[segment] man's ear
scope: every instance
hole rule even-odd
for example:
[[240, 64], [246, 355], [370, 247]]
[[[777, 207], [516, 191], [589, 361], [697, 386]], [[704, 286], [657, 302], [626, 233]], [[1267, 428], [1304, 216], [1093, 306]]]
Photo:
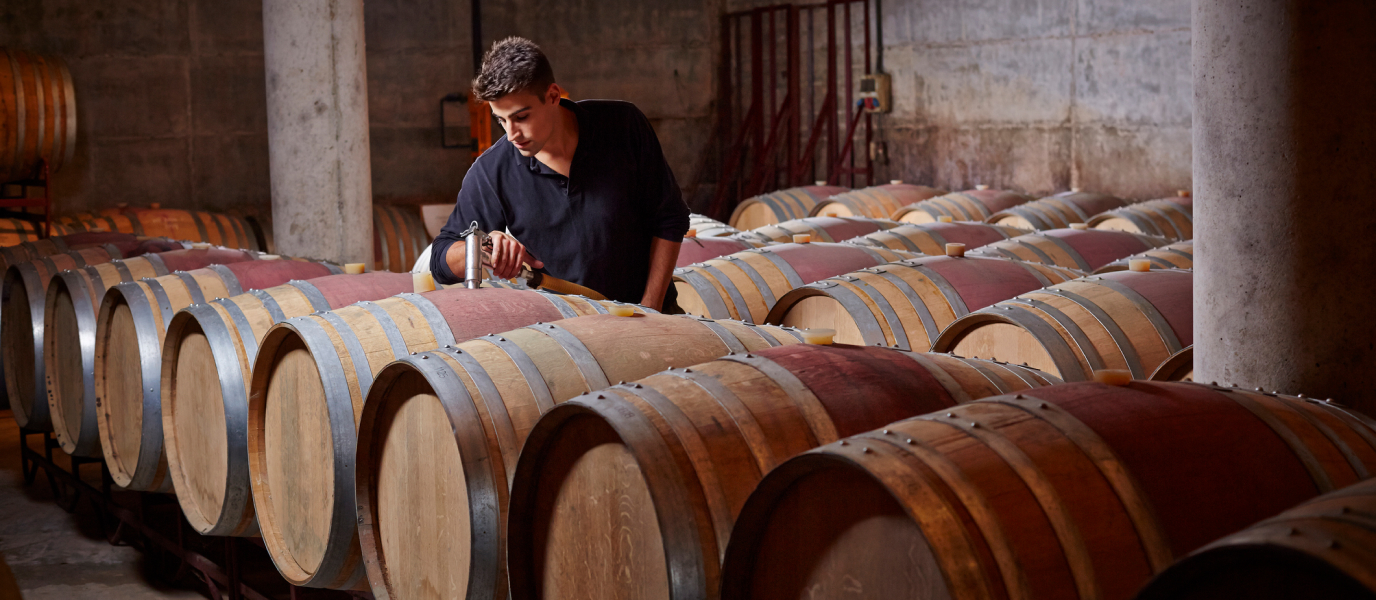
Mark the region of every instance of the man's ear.
[[557, 83], [551, 83], [549, 88], [547, 90], [543, 100], [546, 104], [551, 102], [558, 104], [562, 94], [562, 90]]

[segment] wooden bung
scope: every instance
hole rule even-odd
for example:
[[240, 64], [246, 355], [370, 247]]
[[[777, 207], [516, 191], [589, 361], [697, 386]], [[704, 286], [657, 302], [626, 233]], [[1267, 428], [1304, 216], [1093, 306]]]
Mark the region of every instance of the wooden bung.
[[[281, 285], [192, 306], [176, 313], [167, 329], [161, 361], [161, 406], [153, 396], [151, 406], [135, 396], [111, 397], [116, 405], [107, 411], [110, 425], [120, 424], [119, 413], [131, 417], [130, 424], [107, 428], [117, 443], [107, 445], [107, 463], [117, 480], [149, 481], [156, 474], [166, 473], [178, 491], [177, 499], [190, 525], [202, 535], [258, 535], [247, 471], [247, 384], [249, 373], [263, 336], [274, 324], [296, 317], [342, 308], [363, 301], [378, 301], [412, 290], [410, 275], [377, 271], [358, 275], [333, 275]], [[129, 450], [113, 456], [108, 448], [121, 445]], [[133, 420], [141, 407], [144, 415], [141, 429]], [[156, 471], [144, 465], [158, 464]]]
[[[295, 261], [243, 261], [212, 263], [203, 268], [177, 271], [171, 274], [116, 284], [103, 294], [97, 311], [82, 318], [92, 323], [82, 333], [94, 341], [83, 344], [81, 362], [87, 365], [82, 383], [86, 393], [80, 407], [67, 411], [69, 423], [89, 421], [97, 436], [96, 455], [103, 455], [113, 482], [128, 490], [170, 492], [172, 488], [162, 450], [163, 349], [169, 324], [181, 310], [221, 302], [225, 298], [302, 279], [313, 279], [339, 272], [332, 264]], [[76, 398], [76, 390], [64, 385], [57, 388], [64, 398]], [[71, 344], [52, 337], [53, 348], [61, 349]], [[72, 376], [70, 371], [65, 374], [53, 371], [53, 377]], [[85, 428], [78, 440], [88, 440]]]
[[858, 216], [880, 219], [888, 219], [905, 206], [948, 193], [946, 191], [925, 186], [905, 184], [899, 182], [840, 193], [816, 205], [807, 216], [813, 216], [829, 213], [842, 217]]
[[1093, 228], [1117, 230], [1162, 237], [1172, 241], [1188, 240], [1193, 238], [1193, 218], [1191, 206], [1180, 203], [1177, 198], [1145, 201], [1105, 212], [1094, 216], [1087, 221], [1087, 226]]
[[697, 229], [688, 229], [683, 236], [686, 238], [693, 238], [697, 237]]
[[[97, 380], [98, 311], [109, 290], [139, 280], [161, 279], [173, 287], [188, 285], [188, 280], [201, 287], [203, 282], [212, 282], [207, 293], [234, 285], [235, 275], [228, 264], [255, 264], [253, 253], [232, 249], [192, 249], [145, 255], [58, 273], [48, 284], [43, 309], [45, 326], [42, 347], [47, 402], [57, 440], [64, 451], [74, 456], [97, 457], [101, 455], [96, 406], [102, 397]], [[177, 302], [158, 299], [151, 304], [163, 310], [178, 310]], [[135, 353], [124, 358], [137, 361], [139, 354]], [[184, 267], [209, 267], [185, 272]]]
[[1081, 192], [1077, 189], [1009, 208], [989, 216], [987, 222], [1040, 231], [1067, 228], [1072, 223], [1083, 223], [1100, 213], [1125, 206], [1129, 203], [1120, 198], [1104, 194]]
[[344, 266], [344, 272], [347, 274], [362, 274], [365, 270], [365, 263], [346, 263]]
[[965, 244], [957, 243], [947, 243], [945, 246], [945, 255], [949, 257], [965, 257], [966, 248]]
[[[1057, 383], [1028, 369], [944, 355], [911, 353], [879, 348], [804, 345], [736, 355], [692, 367], [691, 372], [667, 372], [571, 400], [546, 413], [530, 432], [514, 474], [509, 507], [507, 549], [512, 600], [603, 597], [717, 598], [720, 590], [720, 562], [741, 506], [763, 476], [793, 455], [900, 419], [944, 409], [969, 400]], [[429, 562], [432, 558], [413, 555], [391, 558]], [[897, 547], [881, 546], [871, 549], [886, 554]], [[431, 517], [414, 524], [424, 530]]]
[[802, 330], [803, 341], [808, 344], [821, 345], [833, 345], [836, 331], [832, 329], [818, 328], [810, 328]]
[[741, 230], [748, 230], [767, 225], [810, 216], [813, 209], [822, 201], [832, 196], [848, 191], [845, 187], [828, 186], [825, 182], [820, 181], [814, 186], [791, 188], [757, 196], [741, 201], [734, 209], [729, 222], [731, 226]]
[[507, 598], [503, 544], [505, 498], [524, 439], [544, 411], [580, 394], [609, 387], [619, 381], [640, 379], [670, 367], [687, 375], [701, 363], [733, 353], [738, 357], [777, 346], [798, 345], [797, 332], [736, 322], [653, 315], [632, 318], [584, 317], [531, 327], [394, 362], [377, 376], [360, 419], [356, 490], [363, 560], [377, 598], [408, 598], [426, 595], [428, 589], [467, 589], [467, 597], [497, 600]]
[[933, 222], [920, 224], [907, 223], [895, 228], [870, 234], [846, 241], [849, 243], [936, 255], [944, 254], [945, 244], [953, 242], [976, 248], [992, 243], [1029, 233], [1025, 230], [1002, 226], [971, 222]]
[[52, 431], [52, 424], [48, 408], [43, 351], [45, 319], [44, 310], [48, 284], [55, 275], [66, 270], [107, 263], [123, 256], [113, 245], [107, 245], [64, 252], [9, 266], [5, 273], [3, 285], [4, 295], [0, 303], [0, 353], [7, 395], [16, 423], [21, 427], [36, 431]]
[[1136, 379], [1145, 379], [1173, 354], [1192, 343], [1192, 273], [1178, 270], [1154, 270], [1147, 272], [1124, 271], [1082, 278], [1029, 292], [966, 315], [947, 326], [933, 344], [932, 350], [1029, 365], [1067, 381], [1087, 381], [1100, 369], [1125, 369]]
[[1376, 500], [1376, 480], [1368, 480], [1315, 498], [1197, 550], [1166, 570], [1136, 595], [1138, 600], [1302, 600], [1314, 597], [1329, 600], [1369, 600], [1376, 596]]
[[745, 251], [676, 270], [673, 279], [678, 295], [678, 305], [689, 314], [711, 318], [729, 318], [762, 324], [777, 299], [795, 288], [828, 277], [901, 259], [914, 257], [914, 253], [857, 245], [812, 242], [808, 244], [783, 244]]
[[1080, 273], [1068, 269], [988, 257], [927, 256], [864, 269], [796, 288], [781, 297], [764, 321], [802, 328], [824, 328], [836, 330], [836, 342], [872, 346], [894, 346], [907, 350], [927, 351], [941, 330], [961, 316], [1017, 295], [1076, 278]]
[[1151, 261], [1146, 259], [1129, 259], [1129, 270], [1136, 272], [1145, 272], [1150, 270], [1152, 265]]
[[976, 189], [950, 193], [907, 205], [894, 212], [889, 218], [902, 222], [915, 223], [924, 223], [941, 222], [944, 217], [954, 221], [983, 221], [993, 214], [1021, 204], [1033, 201], [1032, 197], [1005, 190], [989, 190], [987, 186], [977, 186]]
[[1099, 274], [1118, 271], [1129, 270], [1131, 262], [1138, 259], [1148, 260], [1153, 268], [1160, 269], [1191, 269], [1193, 265], [1193, 240], [1178, 242], [1152, 249], [1114, 261], [1095, 270], [1093, 274]]
[[900, 223], [890, 220], [859, 217], [814, 216], [758, 227], [742, 234], [738, 237], [747, 237], [763, 242], [775, 242], [784, 243], [791, 242], [797, 234], [809, 234], [815, 241], [830, 242], [840, 242], [875, 232], [897, 227]]
[[[770, 600], [841, 597], [856, 588], [875, 598], [1130, 598], [1155, 575], [1202, 546], [1322, 493], [1357, 482], [1376, 468], [1376, 429], [1348, 411], [1321, 401], [1194, 384], [1135, 381], [1119, 387], [1090, 383], [1060, 385], [984, 399], [896, 423], [797, 456], [768, 473], [740, 509], [722, 567], [722, 600]], [[1287, 564], [1303, 564], [1287, 555]]]
[[1001, 257], [1064, 267], [1079, 270], [1088, 273], [1124, 257], [1166, 245], [1168, 241], [1162, 238], [1119, 231], [1065, 228], [1027, 234], [1004, 241], [995, 242], [973, 250], [972, 254]]
[[410, 271], [422, 253], [430, 245], [431, 240], [420, 217], [419, 210], [413, 206], [398, 206], [379, 204], [373, 204], [374, 269], [401, 273]]

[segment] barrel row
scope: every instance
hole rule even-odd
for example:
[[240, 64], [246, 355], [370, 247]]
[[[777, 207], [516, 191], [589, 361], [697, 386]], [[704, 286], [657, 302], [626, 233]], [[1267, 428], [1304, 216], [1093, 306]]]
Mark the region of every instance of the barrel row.
[[847, 240], [849, 243], [915, 252], [930, 255], [944, 255], [947, 243], [959, 243], [971, 248], [979, 247], [1028, 233], [1027, 231], [1005, 226], [971, 222], [934, 222], [930, 223], [907, 223], [896, 227]]
[[947, 191], [920, 185], [906, 184], [899, 181], [888, 184], [839, 193], [817, 204], [807, 216], [867, 217], [878, 219], [887, 219], [906, 206], [928, 199], [946, 194]]
[[825, 199], [848, 190], [846, 188], [821, 185], [785, 189], [742, 200], [735, 208], [729, 220], [730, 225], [740, 230], [750, 230], [762, 226], [811, 216], [812, 209]]
[[1162, 237], [1174, 241], [1189, 240], [1193, 238], [1192, 203], [1188, 197], [1150, 200], [1133, 204], [1096, 215], [1087, 221], [1089, 227], [1094, 228], [1126, 231]]
[[1057, 267], [989, 257], [926, 256], [863, 269], [796, 288], [781, 297], [764, 321], [803, 328], [835, 329], [837, 342], [873, 346], [892, 346], [906, 350], [926, 351], [948, 325], [967, 314], [1021, 294], [1081, 277], [1079, 272]]
[[1066, 228], [1036, 232], [989, 244], [972, 250], [971, 254], [1002, 257], [1063, 267], [1090, 273], [1118, 259], [1167, 245], [1169, 241], [1163, 238], [1119, 231], [1078, 228]]
[[1188, 240], [1163, 246], [1116, 260], [1097, 269], [1094, 274], [1128, 270], [1134, 260], [1147, 260], [1152, 268], [1163, 269], [1191, 269], [1193, 265], [1193, 240]]
[[[687, 367], [733, 352], [744, 353], [798, 342], [797, 333], [774, 327], [651, 314], [629, 316], [597, 315], [534, 324], [456, 344], [445, 341], [439, 346], [413, 343], [429, 336], [418, 331], [421, 321], [384, 330], [396, 336], [372, 351], [354, 344], [320, 316], [292, 319], [273, 328], [263, 340], [252, 374], [248, 413], [248, 458], [257, 517], [270, 555], [286, 579], [298, 585], [351, 589], [367, 588], [356, 528], [355, 492], [355, 422], [372, 423], [359, 390], [385, 394], [397, 386], [443, 400], [448, 411], [484, 411], [500, 422], [493, 434], [497, 444], [468, 455], [470, 460], [514, 462], [526, 430], [542, 411], [579, 394], [675, 367]], [[516, 319], [519, 313], [502, 309], [499, 319]], [[481, 425], [478, 418], [463, 418], [466, 429]]]
[[68, 235], [85, 232], [116, 232], [145, 236], [204, 242], [227, 247], [261, 251], [269, 251], [268, 245], [256, 234], [253, 226], [245, 219], [227, 214], [173, 209], [149, 208], [111, 210], [101, 215], [83, 215], [84, 218], [58, 217], [53, 220], [53, 235]]
[[740, 233], [739, 230], [729, 225], [706, 216], [694, 213], [690, 215], [689, 224], [689, 228], [695, 232], [695, 237], [713, 237], [728, 236]]
[[43, 174], [39, 171], [40, 161], [46, 161], [50, 172], [55, 172], [72, 159], [76, 143], [77, 115], [73, 81], [68, 67], [62, 59], [9, 48], [0, 48], [0, 102], [0, 121], [8, 125], [0, 134], [0, 181], [6, 182], [40, 178]]
[[1097, 370], [1116, 369], [1129, 371], [1134, 378], [1145, 379], [1171, 356], [1193, 343], [1192, 272], [1180, 270], [1154, 270], [1145, 272], [1125, 271], [1086, 277], [1035, 290], [972, 312], [950, 324], [933, 344], [933, 351], [1022, 363], [1070, 382], [1090, 380]]
[[712, 259], [751, 249], [773, 244], [774, 242], [766, 242], [739, 234], [734, 234], [727, 236], [708, 237], [688, 236], [683, 238], [676, 264], [676, 268], [685, 267]]
[[[1135, 382], [1121, 387], [1092, 383], [1061, 385], [979, 400], [890, 425], [801, 454], [768, 473], [739, 511], [722, 567], [721, 598], [788, 599], [841, 596], [851, 588], [879, 597], [1128, 598], [1173, 561], [1219, 538], [1321, 493], [1355, 483], [1376, 469], [1376, 430], [1355, 415], [1331, 403], [1198, 384]], [[1349, 548], [1299, 522], [1264, 523], [1255, 533], [1311, 553], [1328, 545], [1322, 557], [1336, 565]], [[1329, 531], [1368, 520], [1321, 499], [1314, 514], [1337, 515]], [[1199, 587], [1194, 595], [1164, 592], [1151, 598], [1216, 598], [1230, 586]], [[1291, 574], [1313, 565], [1290, 552], [1282, 560]], [[541, 523], [543, 513], [513, 513], [511, 523]], [[1329, 597], [1322, 586], [1304, 589], [1304, 597]], [[1347, 528], [1364, 541], [1371, 533], [1358, 527]], [[1359, 570], [1370, 573], [1369, 559]]]
[[785, 243], [794, 241], [794, 235], [809, 235], [812, 241], [821, 242], [841, 242], [875, 232], [897, 227], [899, 223], [885, 219], [862, 217], [816, 216], [786, 221], [776, 224], [766, 225], [741, 234], [740, 237], [750, 238], [760, 242], [770, 242]]
[[890, 218], [897, 221], [913, 223], [927, 223], [940, 222], [943, 218], [955, 221], [984, 221], [994, 214], [1018, 205], [1033, 201], [1032, 197], [1006, 190], [992, 190], [987, 186], [981, 185], [972, 190], [951, 193], [910, 204], [894, 212]]
[[[794, 455], [899, 419], [944, 409], [974, 399], [1057, 383], [1030, 370], [970, 359], [850, 346], [792, 346], [721, 358], [683, 371], [673, 370], [574, 399], [550, 410], [536, 425], [525, 444], [513, 480], [507, 519], [509, 568], [512, 598], [583, 597], [594, 591], [612, 598], [638, 591], [649, 597], [718, 597], [721, 561], [741, 507], [764, 475]], [[462, 564], [465, 555], [483, 556], [483, 547], [454, 546], [451, 555], [430, 557], [396, 553], [395, 527], [414, 524], [374, 510], [373, 539], [383, 543], [364, 548], [380, 557], [375, 579], [383, 588], [410, 591], [417, 581], [465, 572], [464, 568], [443, 570], [445, 560]], [[592, 491], [614, 483], [617, 505], [601, 508], [605, 499]], [[388, 472], [402, 464], [379, 464], [380, 485], [396, 485]], [[469, 558], [469, 578], [494, 567]], [[470, 510], [480, 514], [504, 508], [481, 506], [470, 497]], [[418, 487], [406, 490], [413, 499], [436, 493]], [[374, 495], [401, 496], [400, 490], [368, 489]], [[575, 572], [559, 566], [573, 561], [585, 566]], [[373, 447], [406, 432], [397, 428]], [[426, 515], [421, 530], [434, 524], [437, 517]], [[656, 548], [656, 552], [632, 552], [631, 548]]]
[[1129, 204], [1126, 200], [1105, 194], [1084, 192], [1073, 190], [1009, 208], [988, 217], [987, 222], [1040, 231], [1067, 228], [1073, 223], [1085, 223], [1093, 216], [1106, 211], [1123, 207]]
[[800, 244], [782, 244], [744, 251], [675, 270], [673, 279], [678, 295], [678, 304], [686, 313], [713, 318], [728, 318], [757, 323], [762, 322], [779, 297], [795, 288], [824, 278], [859, 269], [915, 256], [908, 252], [848, 244], [804, 243]]

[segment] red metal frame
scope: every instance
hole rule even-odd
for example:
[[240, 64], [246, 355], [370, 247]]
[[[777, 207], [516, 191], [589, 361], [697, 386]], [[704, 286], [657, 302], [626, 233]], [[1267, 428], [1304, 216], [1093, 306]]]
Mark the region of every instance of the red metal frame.
[[[873, 185], [873, 164], [868, 149], [873, 139], [873, 118], [855, 103], [857, 74], [871, 74], [874, 38], [871, 33], [874, 0], [829, 0], [814, 4], [780, 4], [724, 14], [721, 20], [721, 59], [718, 70], [718, 124], [713, 144], [727, 143], [718, 172], [717, 186], [707, 213], [718, 218], [726, 217], [740, 200], [775, 189], [809, 184], [822, 179], [833, 185]], [[855, 63], [853, 17], [857, 10], [863, 15], [862, 63]], [[865, 155], [861, 166], [855, 149], [863, 115]], [[824, 19], [825, 45], [815, 44], [814, 28]], [[826, 51], [825, 71], [819, 78], [814, 65], [818, 53]], [[818, 87], [825, 93], [815, 113], [813, 103]], [[809, 52], [807, 74], [803, 73], [802, 52]], [[808, 107], [803, 107], [804, 85], [807, 89]], [[785, 65], [779, 69], [780, 45]], [[802, 22], [807, 24], [807, 38], [802, 35]]]

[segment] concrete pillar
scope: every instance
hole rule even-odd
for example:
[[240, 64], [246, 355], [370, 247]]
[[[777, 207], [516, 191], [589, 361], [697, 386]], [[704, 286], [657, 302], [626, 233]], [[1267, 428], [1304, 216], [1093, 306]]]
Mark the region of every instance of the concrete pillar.
[[373, 264], [371, 181], [363, 0], [263, 0], [263, 13], [274, 239], [281, 254]]
[[1193, 18], [1194, 117], [1193, 124], [1196, 252], [1195, 273], [1195, 379], [1334, 399], [1376, 416], [1376, 210], [1376, 3], [1369, 0], [1195, 0]]

